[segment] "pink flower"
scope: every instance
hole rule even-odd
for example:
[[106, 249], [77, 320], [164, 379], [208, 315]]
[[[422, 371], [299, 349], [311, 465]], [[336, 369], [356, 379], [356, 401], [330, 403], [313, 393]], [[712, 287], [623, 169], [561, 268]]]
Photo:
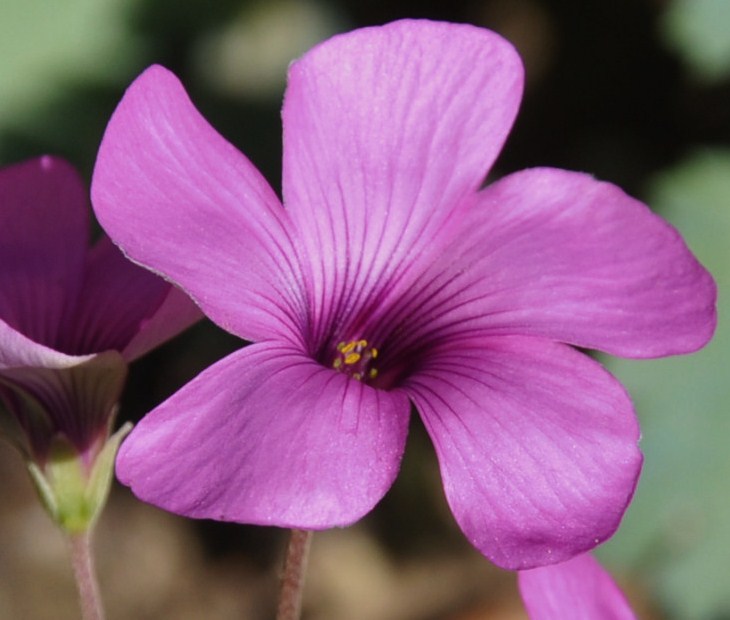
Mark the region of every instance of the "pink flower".
[[562, 561], [595, 546], [614, 532], [634, 489], [641, 463], [638, 426], [626, 391], [598, 364], [569, 345], [592, 348], [630, 357], [651, 357], [693, 351], [708, 342], [715, 324], [715, 286], [673, 228], [617, 188], [582, 174], [543, 168], [520, 172], [479, 190], [513, 123], [521, 96], [523, 73], [516, 51], [495, 33], [469, 26], [404, 20], [331, 38], [291, 65], [283, 112], [284, 138], [283, 203], [249, 161], [204, 122], [177, 79], [162, 67], [151, 67], [131, 85], [108, 125], [95, 168], [92, 193], [100, 223], [128, 255], [183, 287], [216, 324], [253, 343], [211, 367], [149, 414], [121, 447], [116, 473], [140, 498], [185, 516], [314, 529], [350, 524], [371, 510], [393, 483], [404, 449], [411, 405], [416, 407], [436, 447], [448, 503], [468, 539], [498, 565], [515, 569]]
[[520, 572], [518, 576], [519, 589], [531, 620], [635, 620], [635, 616], [622, 593], [611, 577], [591, 555], [584, 553], [564, 563]]
[[0, 428], [30, 463], [44, 467], [57, 440], [72, 447], [90, 467], [106, 442], [129, 362], [174, 335], [201, 316], [191, 301], [168, 283], [129, 262], [105, 236], [89, 248], [90, 212], [86, 186], [66, 162], [48, 156], [0, 169], [0, 423]]

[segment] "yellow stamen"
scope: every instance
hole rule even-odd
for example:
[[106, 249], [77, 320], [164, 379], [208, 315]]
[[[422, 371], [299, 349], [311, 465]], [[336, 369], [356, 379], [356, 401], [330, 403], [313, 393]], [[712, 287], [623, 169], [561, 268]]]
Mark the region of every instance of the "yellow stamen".
[[369, 347], [367, 339], [357, 339], [359, 340], [341, 341], [336, 345], [337, 354], [332, 362], [332, 368], [340, 372], [344, 372], [357, 381], [364, 381], [374, 379], [378, 376], [378, 370], [374, 368], [370, 368], [370, 361], [378, 357], [378, 350], [373, 347]]
[[344, 360], [345, 364], [350, 365], [352, 365], [356, 363], [361, 359], [361, 355], [358, 353], [353, 352], [351, 353], [347, 353], [347, 354]]

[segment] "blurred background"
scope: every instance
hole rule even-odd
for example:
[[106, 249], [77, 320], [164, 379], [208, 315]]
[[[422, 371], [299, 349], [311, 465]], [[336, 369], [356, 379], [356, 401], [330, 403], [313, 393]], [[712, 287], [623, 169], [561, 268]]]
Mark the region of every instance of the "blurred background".
[[[726, 0], [458, 0], [432, 4], [417, 1], [231, 0], [0, 0], [0, 166], [50, 152], [72, 161], [89, 180], [104, 126], [127, 84], [150, 63], [158, 62], [178, 73], [203, 115], [261, 169], [275, 188], [280, 187], [281, 131], [279, 114], [287, 64], [314, 44], [335, 33], [408, 16], [474, 23], [500, 32], [514, 43], [524, 58], [528, 82], [520, 116], [492, 177], [539, 164], [589, 172], [643, 199], [681, 230], [693, 250], [714, 274], [720, 286], [720, 325], [714, 343], [696, 355], [668, 360], [633, 362], [606, 358], [601, 360], [626, 384], [634, 398], [644, 433], [645, 470], [635, 499], [618, 533], [597, 553], [626, 590], [641, 618], [675, 620], [730, 620], [730, 381], [728, 377], [730, 342], [723, 304], [730, 285], [730, 2]], [[496, 569], [468, 545], [446, 508], [433, 451], [415, 416], [400, 478], [383, 502], [355, 527], [315, 535], [304, 617], [325, 620], [433, 620], [524, 619], [513, 574]], [[286, 537], [281, 530], [182, 519], [137, 502], [126, 488], [116, 485], [98, 530], [97, 559], [110, 620], [273, 618], [277, 572]], [[0, 444], [0, 620], [64, 620], [78, 617], [76, 595], [62, 538], [38, 506], [21, 461], [11, 449]], [[242, 344], [209, 323], [203, 323], [135, 364], [121, 408], [121, 419], [135, 420], [209, 365]]]

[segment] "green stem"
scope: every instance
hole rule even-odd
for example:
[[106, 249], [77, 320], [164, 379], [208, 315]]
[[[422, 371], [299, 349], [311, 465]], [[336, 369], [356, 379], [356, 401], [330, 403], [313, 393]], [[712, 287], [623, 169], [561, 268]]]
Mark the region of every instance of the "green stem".
[[292, 529], [287, 551], [281, 582], [281, 589], [276, 620], [299, 620], [301, 616], [302, 597], [309, 552], [313, 531]]
[[73, 568], [79, 594], [83, 620], [104, 620], [104, 613], [91, 550], [91, 530], [68, 534], [68, 538]]

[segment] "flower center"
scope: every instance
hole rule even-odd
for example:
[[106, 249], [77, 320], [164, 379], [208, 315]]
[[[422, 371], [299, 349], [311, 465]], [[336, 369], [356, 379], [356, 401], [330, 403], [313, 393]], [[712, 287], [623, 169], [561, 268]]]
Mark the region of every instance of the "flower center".
[[378, 374], [377, 368], [373, 367], [372, 362], [378, 357], [378, 350], [373, 347], [369, 347], [367, 340], [362, 339], [346, 342], [341, 342], [337, 345], [334, 359], [332, 363], [333, 368], [348, 375], [357, 381], [375, 379]]

